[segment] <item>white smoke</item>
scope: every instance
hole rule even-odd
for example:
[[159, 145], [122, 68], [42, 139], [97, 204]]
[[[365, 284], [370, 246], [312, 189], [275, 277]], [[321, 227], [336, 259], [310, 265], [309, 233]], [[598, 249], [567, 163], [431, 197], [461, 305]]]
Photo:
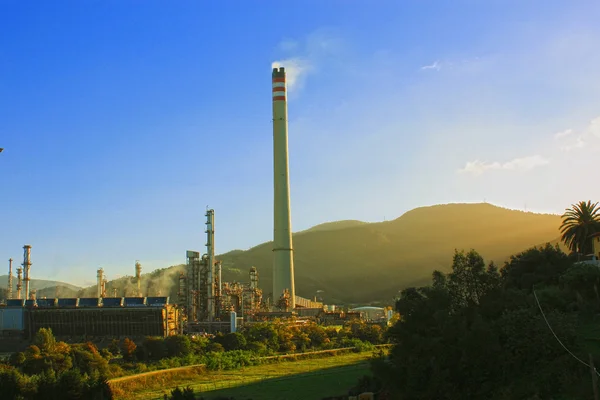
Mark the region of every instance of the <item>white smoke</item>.
[[290, 92], [301, 88], [305, 79], [306, 75], [310, 73], [313, 69], [313, 67], [307, 59], [299, 58], [284, 59], [286, 60], [274, 61], [272, 64], [272, 68], [277, 68], [284, 67], [286, 71], [286, 78], [287, 90]]

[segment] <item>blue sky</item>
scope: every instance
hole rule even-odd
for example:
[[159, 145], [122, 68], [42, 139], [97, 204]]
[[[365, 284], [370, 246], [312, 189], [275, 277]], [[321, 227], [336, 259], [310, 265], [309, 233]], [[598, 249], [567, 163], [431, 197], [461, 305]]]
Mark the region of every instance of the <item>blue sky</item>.
[[489, 202], [511, 208], [560, 213], [574, 201], [600, 199], [595, 168], [600, 150], [600, 25], [600, 3], [593, 1], [454, 0], [450, 1], [176, 1], [5, 1], [0, 2], [0, 147], [6, 148], [0, 157], [0, 257], [22, 260], [22, 245], [32, 244], [32, 277], [61, 279], [78, 284], [94, 283], [96, 268], [103, 266], [109, 278], [133, 273], [136, 258], [146, 271], [183, 262], [186, 249], [204, 250], [204, 214], [207, 204], [216, 210], [216, 252], [249, 248], [272, 238], [272, 148], [270, 68], [275, 61], [288, 68], [293, 230], [301, 230], [323, 222], [343, 219], [390, 220], [417, 206], [454, 202]]

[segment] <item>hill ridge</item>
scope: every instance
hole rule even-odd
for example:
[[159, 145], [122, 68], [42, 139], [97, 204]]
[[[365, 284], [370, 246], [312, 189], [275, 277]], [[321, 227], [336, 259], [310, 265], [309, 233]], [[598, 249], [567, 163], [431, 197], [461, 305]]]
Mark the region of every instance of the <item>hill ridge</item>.
[[[428, 283], [434, 269], [449, 271], [455, 249], [476, 249], [488, 262], [494, 260], [499, 266], [512, 255], [531, 247], [557, 241], [559, 236], [560, 216], [507, 209], [488, 203], [450, 203], [416, 208], [404, 213], [394, 220], [375, 222], [356, 221], [361, 223], [327, 225], [294, 233], [294, 258], [297, 295], [312, 298], [318, 290], [323, 290], [324, 301], [329, 304], [390, 302], [401, 288]], [[223, 281], [249, 282], [249, 268], [254, 265], [259, 271], [259, 284], [266, 296], [272, 289], [272, 240], [245, 250], [234, 250], [216, 256], [223, 262]], [[179, 265], [142, 275], [143, 285], [151, 296], [160, 291], [176, 299], [178, 274], [184, 267]], [[129, 276], [109, 283], [108, 288], [115, 285], [131, 291], [134, 284]], [[94, 294], [95, 287], [91, 287], [81, 292]]]

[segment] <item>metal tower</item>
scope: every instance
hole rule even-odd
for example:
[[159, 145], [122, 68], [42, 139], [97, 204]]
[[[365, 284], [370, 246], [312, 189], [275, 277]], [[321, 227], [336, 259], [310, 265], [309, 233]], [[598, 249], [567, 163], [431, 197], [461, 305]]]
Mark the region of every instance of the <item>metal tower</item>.
[[137, 296], [140, 297], [144, 297], [142, 296], [141, 285], [141, 270], [142, 272], [141, 264], [136, 259], [135, 268], [136, 277], [137, 291]]
[[31, 261], [31, 245], [26, 245], [23, 247], [24, 251], [23, 261], [24, 275], [23, 279], [25, 283], [25, 292], [24, 297], [26, 300], [29, 299], [30, 293], [30, 269], [32, 264]]
[[9, 260], [9, 273], [8, 278], [7, 297], [8, 299], [12, 299], [13, 293], [13, 273], [12, 264], [13, 260], [11, 257]]

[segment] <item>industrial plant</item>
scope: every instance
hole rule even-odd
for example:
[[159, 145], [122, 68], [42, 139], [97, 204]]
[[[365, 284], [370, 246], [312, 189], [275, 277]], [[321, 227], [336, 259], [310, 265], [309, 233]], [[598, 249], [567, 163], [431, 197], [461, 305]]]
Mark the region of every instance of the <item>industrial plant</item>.
[[[274, 161], [273, 300], [265, 299], [259, 284], [259, 269], [252, 267], [248, 270], [248, 282], [223, 282], [222, 277], [222, 263], [215, 257], [215, 213], [213, 209], [206, 210], [206, 250], [203, 254], [194, 250], [185, 251], [185, 268], [179, 275], [176, 300], [166, 296], [151, 296], [142, 289], [142, 264], [135, 261], [135, 293], [118, 293], [116, 288], [109, 290], [103, 268], [97, 269], [96, 297], [62, 298], [39, 298], [30, 287], [32, 261], [30, 244], [23, 247], [23, 263], [17, 268], [16, 293], [13, 289], [13, 258], [9, 259], [9, 270], [6, 300], [0, 307], [0, 335], [30, 338], [42, 327], [51, 328], [56, 336], [80, 337], [89, 340], [96, 338], [119, 337], [167, 336], [175, 334], [189, 334], [199, 332], [234, 332], [240, 324], [280, 317], [314, 317], [325, 312], [323, 303], [296, 296], [294, 280], [294, 261], [292, 237], [288, 145], [288, 118], [285, 68], [274, 68], [272, 72], [272, 101]], [[343, 317], [343, 311], [329, 315], [337, 321]]]

